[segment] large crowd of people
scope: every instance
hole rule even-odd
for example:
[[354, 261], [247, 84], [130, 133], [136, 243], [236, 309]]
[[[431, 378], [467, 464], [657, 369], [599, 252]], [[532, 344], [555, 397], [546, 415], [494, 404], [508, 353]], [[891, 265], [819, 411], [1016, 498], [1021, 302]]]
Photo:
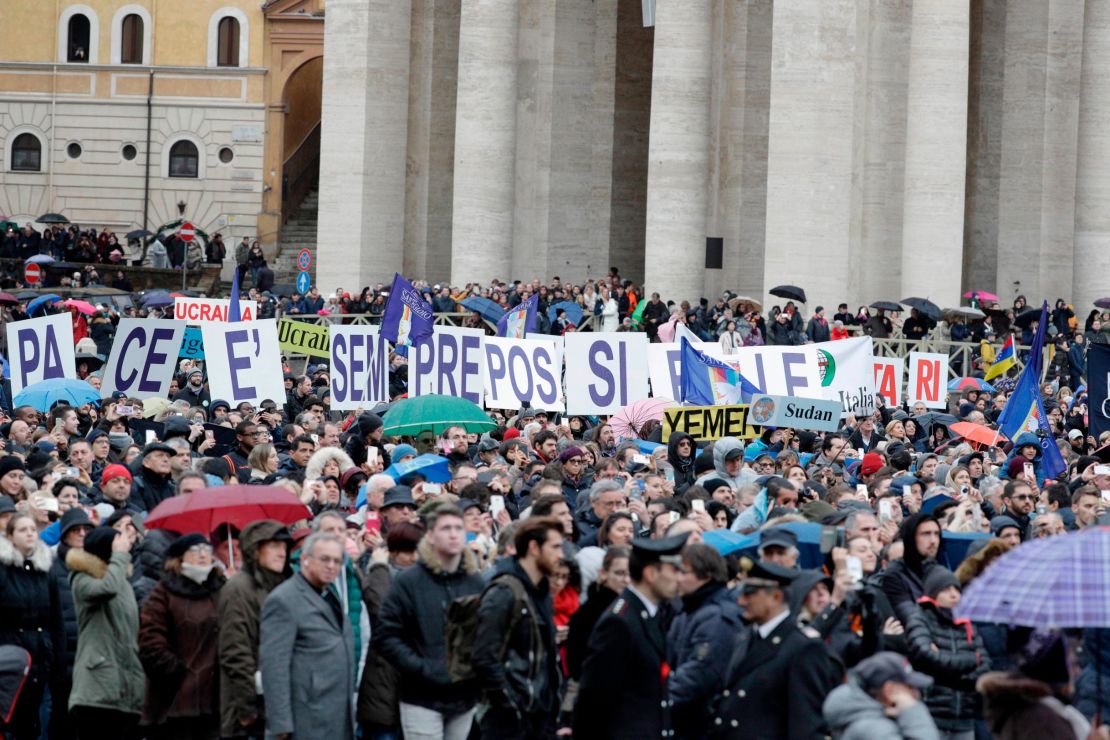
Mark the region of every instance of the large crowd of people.
[[[606, 417], [558, 415], [536, 407], [489, 412], [492, 430], [436, 425], [409, 437], [386, 434], [390, 405], [343, 414], [330, 408], [329, 369], [324, 362], [285, 376], [286, 396], [253, 406], [210, 398], [204, 363], [182, 360], [169, 397], [144, 414], [144, 401], [115, 394], [83, 406], [15, 407], [0, 416], [0, 646], [21, 648], [31, 660], [3, 729], [14, 738], [540, 738], [1109, 737], [1095, 719], [1108, 710], [1110, 631], [1013, 628], [956, 618], [961, 591], [1003, 554], [1029, 540], [1062, 536], [1104, 523], [1110, 492], [1107, 439], [1088, 433], [1082, 335], [1104, 337], [1097, 313], [1082, 328], [1067, 306], [1057, 306], [1054, 337], [1069, 344], [1041, 387], [1052, 436], [1068, 465], [1058, 478], [1045, 476], [1040, 438], [1028, 434], [990, 446], [963, 440], [949, 429], [954, 419], [994, 425], [1014, 384], [1004, 377], [993, 392], [954, 392], [947, 417], [915, 405], [844, 418], [836, 433], [765, 427], [757, 438], [701, 441], [677, 432], [664, 443], [657, 420], [619, 438]], [[454, 312], [469, 293], [510, 305], [538, 292], [544, 307], [569, 299], [591, 313], [626, 329], [635, 318], [654, 339], [679, 320], [706, 339], [740, 333], [738, 342], [826, 340], [822, 310], [803, 324], [795, 304], [758, 320], [750, 306], [739, 333], [729, 296], [692, 308], [642, 297], [615, 273], [582, 286], [493, 283], [461, 290], [423, 284], [437, 312]], [[186, 532], [145, 525], [159, 505], [207, 489], [239, 485], [283, 488], [304, 503], [303, 516]], [[114, 312], [92, 317], [80, 376], [99, 388], [96, 354], [111, 346]], [[301, 312], [373, 313], [386, 288], [377, 285], [353, 298], [342, 291]], [[758, 545], [725, 555], [714, 533], [759, 534]], [[817, 522], [834, 537], [815, 551], [790, 525]], [[390, 395], [405, 395], [405, 357], [391, 357]], [[952, 534], [977, 535], [965, 554], [948, 552]], [[877, 317], [836, 316], [831, 331]], [[899, 329], [917, 332], [912, 314]]]

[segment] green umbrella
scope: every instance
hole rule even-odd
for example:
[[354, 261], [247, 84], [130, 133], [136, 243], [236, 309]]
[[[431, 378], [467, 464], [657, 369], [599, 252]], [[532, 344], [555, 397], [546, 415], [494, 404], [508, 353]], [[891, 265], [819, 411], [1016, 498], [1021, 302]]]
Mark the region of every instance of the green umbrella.
[[468, 432], [478, 433], [494, 429], [496, 425], [478, 405], [466, 399], [446, 395], [430, 394], [399, 400], [387, 411], [384, 418], [384, 433], [391, 435], [416, 435], [423, 431], [430, 430], [439, 435], [451, 426], [461, 426]]

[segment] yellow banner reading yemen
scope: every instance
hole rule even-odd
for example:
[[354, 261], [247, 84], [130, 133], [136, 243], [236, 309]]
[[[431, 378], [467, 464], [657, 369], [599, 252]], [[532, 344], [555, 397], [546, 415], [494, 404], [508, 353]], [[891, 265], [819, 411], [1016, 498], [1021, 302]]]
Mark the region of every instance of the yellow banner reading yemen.
[[748, 424], [748, 404], [738, 405], [674, 407], [664, 409], [662, 436], [663, 443], [668, 442], [671, 434], [678, 432], [689, 434], [697, 441], [709, 441], [727, 437], [749, 439], [758, 436], [759, 430]]
[[280, 319], [277, 325], [280, 350], [284, 353], [300, 355], [313, 355], [325, 357], [329, 357], [329, 338], [328, 327], [307, 322], [290, 319]]

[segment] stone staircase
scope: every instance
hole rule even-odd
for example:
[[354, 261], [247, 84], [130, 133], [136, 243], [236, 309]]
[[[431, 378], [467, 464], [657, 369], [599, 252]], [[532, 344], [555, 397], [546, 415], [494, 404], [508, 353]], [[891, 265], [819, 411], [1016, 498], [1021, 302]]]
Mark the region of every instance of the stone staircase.
[[302, 249], [308, 249], [312, 256], [312, 262], [309, 272], [315, 283], [318, 204], [318, 189], [313, 189], [304, 199], [298, 209], [283, 226], [280, 232], [277, 256], [270, 261], [270, 267], [275, 272], [275, 284], [294, 283], [298, 273], [297, 256]]

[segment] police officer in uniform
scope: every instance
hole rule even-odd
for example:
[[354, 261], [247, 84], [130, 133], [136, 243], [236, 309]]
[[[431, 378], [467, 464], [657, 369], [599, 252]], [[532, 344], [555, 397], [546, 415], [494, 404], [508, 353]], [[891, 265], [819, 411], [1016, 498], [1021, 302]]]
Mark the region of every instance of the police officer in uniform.
[[788, 588], [799, 572], [774, 563], [764, 562], [754, 563], [745, 557], [740, 566], [748, 575], [741, 584], [738, 602], [750, 627], [738, 636], [726, 675], [725, 687], [711, 705], [710, 738], [775, 738], [783, 740], [808, 740], [826, 735], [821, 703], [838, 682], [824, 644], [816, 630], [798, 627], [797, 616], [789, 612]]
[[657, 540], [635, 539], [629, 561], [631, 583], [600, 619], [591, 635], [574, 712], [573, 735], [576, 740], [640, 740], [673, 736], [666, 684], [670, 669], [666, 661], [665, 628], [659, 622], [659, 609], [663, 602], [676, 596], [678, 571], [682, 564], [681, 551], [688, 537], [687, 533]]

